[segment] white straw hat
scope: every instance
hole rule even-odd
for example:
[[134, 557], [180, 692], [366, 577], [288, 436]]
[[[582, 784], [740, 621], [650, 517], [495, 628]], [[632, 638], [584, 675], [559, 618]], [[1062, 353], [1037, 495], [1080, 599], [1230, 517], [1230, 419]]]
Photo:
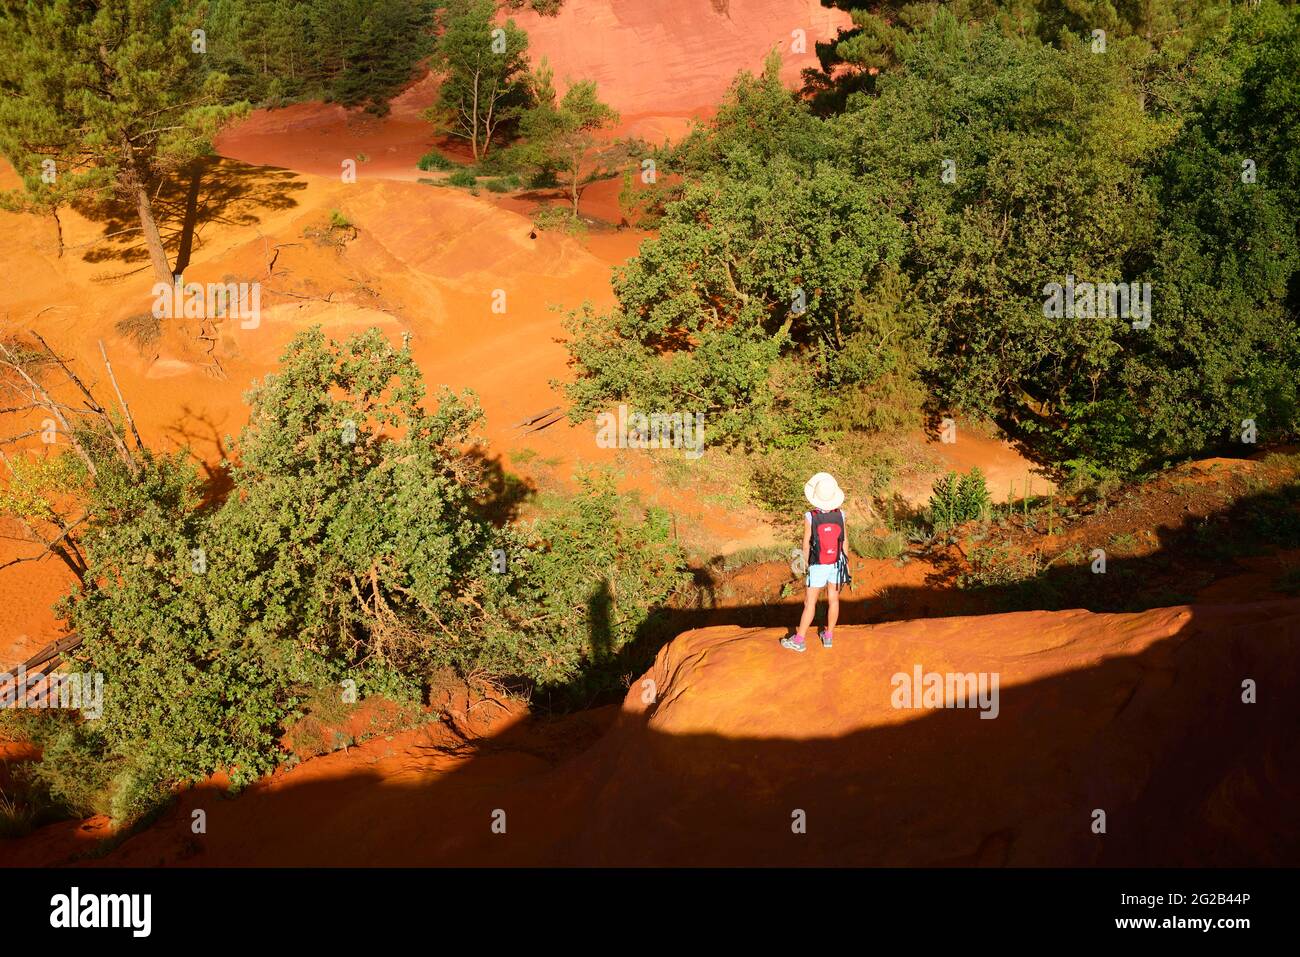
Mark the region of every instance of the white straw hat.
[[815, 508], [825, 511], [834, 510], [842, 504], [845, 496], [834, 477], [824, 472], [820, 472], [811, 477], [805, 485], [804, 492], [807, 499]]

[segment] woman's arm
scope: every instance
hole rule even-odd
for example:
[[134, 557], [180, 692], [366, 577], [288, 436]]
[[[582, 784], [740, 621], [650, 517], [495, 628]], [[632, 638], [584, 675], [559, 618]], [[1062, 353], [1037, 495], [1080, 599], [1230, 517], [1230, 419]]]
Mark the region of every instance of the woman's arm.
[[811, 516], [806, 513], [803, 540], [803, 552], [805, 559], [805, 567], [809, 566], [811, 562], [810, 546], [811, 540], [811, 528], [812, 530]]

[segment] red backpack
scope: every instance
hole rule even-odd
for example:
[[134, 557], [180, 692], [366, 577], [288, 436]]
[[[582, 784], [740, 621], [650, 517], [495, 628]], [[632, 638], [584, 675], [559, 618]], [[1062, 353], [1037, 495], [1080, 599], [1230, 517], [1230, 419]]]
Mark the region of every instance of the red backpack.
[[812, 530], [810, 546], [809, 564], [838, 565], [843, 554], [844, 525], [841, 510], [824, 511], [816, 510], [811, 512]]

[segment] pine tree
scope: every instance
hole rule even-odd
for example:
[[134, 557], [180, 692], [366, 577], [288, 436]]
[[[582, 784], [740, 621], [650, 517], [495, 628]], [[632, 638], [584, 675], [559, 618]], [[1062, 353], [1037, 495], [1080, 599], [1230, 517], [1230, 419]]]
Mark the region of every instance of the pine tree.
[[531, 100], [527, 74], [527, 35], [510, 20], [498, 27], [494, 24], [495, 6], [494, 0], [455, 0], [444, 13], [443, 30], [435, 52], [435, 66], [445, 73], [436, 105], [425, 115], [449, 133], [467, 140], [475, 160], [487, 155], [495, 138], [516, 121]]
[[432, 7], [424, 0], [376, 0], [368, 4], [360, 24], [349, 39], [345, 55], [346, 69], [330, 89], [333, 97], [346, 106], [365, 105], [370, 112], [385, 114], [388, 110], [388, 100], [412, 78], [414, 64], [431, 51]]
[[297, 96], [306, 90], [316, 52], [311, 45], [309, 4], [300, 0], [212, 0], [206, 21], [209, 60], [212, 68], [230, 76], [230, 91], [258, 103]]
[[28, 2], [5, 0], [0, 8], [0, 149], [23, 179], [30, 201], [53, 206], [82, 199], [104, 200], [114, 195], [134, 204], [154, 272], [160, 281], [173, 280], [167, 255], [150, 198], [162, 178], [211, 151], [210, 138], [239, 108], [222, 105], [226, 77], [206, 68], [203, 38], [193, 33], [204, 25], [205, 4], [190, 1], [125, 0]]
[[311, 0], [309, 19], [314, 51], [313, 65], [316, 73], [316, 79], [329, 86], [345, 74], [348, 68], [348, 56], [349, 48], [364, 15], [360, 0]]

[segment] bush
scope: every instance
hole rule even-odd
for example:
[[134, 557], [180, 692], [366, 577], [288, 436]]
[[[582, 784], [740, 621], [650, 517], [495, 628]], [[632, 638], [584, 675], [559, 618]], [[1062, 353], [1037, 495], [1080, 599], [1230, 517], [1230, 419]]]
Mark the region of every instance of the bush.
[[585, 232], [587, 226], [566, 206], [549, 205], [538, 207], [533, 214], [533, 222], [537, 229], [555, 231], [571, 234], [577, 234]]
[[768, 453], [756, 453], [748, 458], [748, 487], [752, 500], [765, 510], [790, 518], [798, 517], [808, 508], [804, 495], [804, 486], [809, 474], [807, 462], [810, 458], [807, 450], [776, 450]]
[[[1004, 589], [1022, 586], [1035, 581], [1042, 570], [1035, 554], [1025, 555], [1008, 545], [994, 544], [981, 544], [974, 549], [971, 558], [971, 569], [958, 577], [958, 587], [969, 590], [990, 589]], [[1027, 592], [1007, 600], [1022, 600]]]
[[104, 743], [89, 724], [64, 719], [55, 712], [10, 712], [4, 722], [6, 732], [32, 742], [42, 749], [42, 760], [26, 765], [23, 769], [27, 784], [66, 814], [81, 816], [110, 813], [112, 798], [110, 787], [115, 765], [123, 762], [104, 761]]
[[487, 624], [488, 636], [473, 664], [494, 674], [518, 676], [546, 691], [578, 681], [585, 689], [606, 688], [628, 669], [618, 665], [620, 655], [645, 633], [655, 612], [686, 580], [684, 555], [674, 537], [669, 514], [660, 508], [636, 509], [619, 492], [609, 471], [579, 471], [577, 495], [546, 500], [543, 518], [514, 532], [509, 550], [510, 576], [502, 576], [497, 596], [504, 616]]
[[[479, 414], [471, 399], [442, 392], [432, 412], [423, 403], [423, 388], [408, 349], [394, 349], [376, 329], [338, 345], [313, 329], [290, 342], [278, 373], [254, 386], [250, 419], [237, 444], [232, 493], [217, 507], [200, 508], [201, 489], [193, 467], [181, 457], [148, 457], [139, 475], [101, 464], [92, 494], [86, 549], [91, 572], [64, 610], [85, 639], [77, 654], [80, 669], [104, 674], [104, 712], [81, 737], [55, 721], [43, 766], [55, 795], [82, 810], [94, 801], [121, 821], [147, 813], [151, 797], [224, 768], [238, 785], [271, 770], [282, 757], [278, 739], [304, 696], [348, 676], [362, 691], [418, 696], [423, 669], [456, 654], [434, 636], [473, 631], [472, 612], [488, 569], [493, 529], [473, 514], [478, 476], [459, 450]], [[63, 770], [86, 762], [91, 754], [99, 764], [97, 774]]]
[[417, 164], [418, 168], [423, 171], [447, 171], [461, 168], [458, 163], [436, 150], [432, 150], [420, 157]]
[[[429, 674], [439, 670], [475, 671], [550, 690], [577, 681], [613, 681], [612, 661], [636, 639], [681, 579], [681, 556], [665, 513], [632, 509], [609, 477], [583, 476], [579, 494], [555, 502], [545, 518], [530, 526], [497, 530], [483, 512], [491, 491], [470, 438], [481, 416], [473, 396], [443, 389], [429, 402], [409, 346], [394, 347], [374, 328], [339, 344], [313, 328], [290, 341], [277, 372], [253, 385], [249, 420], [232, 453], [231, 493], [206, 508], [195, 468], [183, 455], [142, 455], [138, 470], [110, 457], [97, 465], [84, 544], [90, 572], [60, 610], [84, 639], [75, 656], [79, 670], [104, 674], [103, 714], [91, 724], [59, 712], [36, 712], [23, 734], [45, 749], [38, 773], [49, 794], [76, 813], [108, 813], [123, 824], [149, 814], [176, 787], [225, 769], [237, 786], [271, 770], [286, 756], [279, 741], [307, 707], [351, 678], [362, 695], [418, 702]], [[4, 507], [40, 511], [42, 500], [17, 488]]]
[[24, 836], [34, 830], [37, 820], [37, 810], [33, 805], [20, 796], [8, 793], [4, 788], [0, 787], [0, 840]]
[[[13, 764], [0, 760], [0, 839], [22, 837], [47, 823], [66, 819], [73, 813], [65, 804], [52, 798], [47, 786], [38, 778], [41, 761], [23, 761]], [[8, 726], [9, 731], [18, 731], [26, 721], [10, 722], [0, 718], [0, 726]], [[9, 715], [13, 716], [13, 711], [6, 709]]]
[[512, 10], [518, 10], [527, 6], [542, 16], [556, 16], [563, 5], [563, 0], [506, 0], [506, 6]]
[[792, 543], [783, 545], [752, 546], [741, 549], [716, 558], [711, 564], [723, 572], [731, 572], [741, 568], [774, 562], [789, 563], [792, 557], [791, 552], [799, 550]]
[[161, 338], [161, 320], [150, 311], [134, 314], [115, 323], [115, 329], [119, 334], [131, 341], [142, 355], [152, 349]]
[[461, 168], [457, 168], [447, 177], [447, 181], [450, 185], [458, 187], [474, 187], [477, 182], [476, 176], [468, 170]]

